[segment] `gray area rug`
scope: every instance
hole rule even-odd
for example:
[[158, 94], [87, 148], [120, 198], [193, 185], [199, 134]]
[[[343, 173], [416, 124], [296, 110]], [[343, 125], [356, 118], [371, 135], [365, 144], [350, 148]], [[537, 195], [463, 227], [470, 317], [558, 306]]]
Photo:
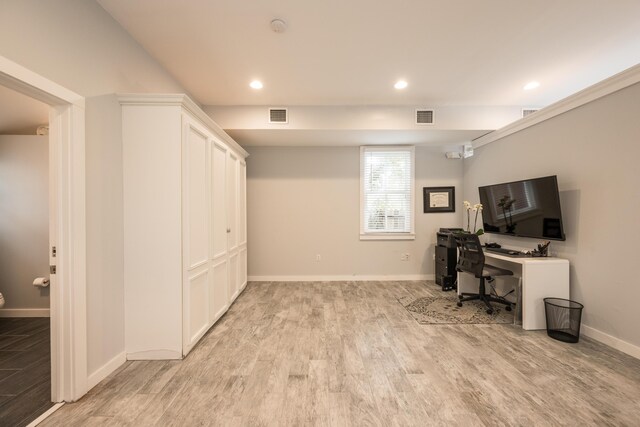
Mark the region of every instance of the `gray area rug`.
[[457, 307], [458, 295], [454, 292], [449, 292], [442, 296], [417, 298], [409, 296], [398, 298], [399, 302], [412, 316], [420, 324], [502, 324], [513, 323], [514, 317], [514, 311], [507, 312], [502, 305], [493, 304], [494, 312], [490, 315], [485, 312], [486, 308], [483, 302], [475, 301], [464, 302], [462, 307]]

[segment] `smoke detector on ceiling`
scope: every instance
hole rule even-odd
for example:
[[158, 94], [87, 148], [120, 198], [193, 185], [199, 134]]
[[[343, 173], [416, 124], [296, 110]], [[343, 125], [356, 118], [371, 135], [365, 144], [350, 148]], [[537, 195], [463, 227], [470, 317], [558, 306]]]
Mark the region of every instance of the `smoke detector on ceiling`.
[[277, 18], [271, 21], [270, 25], [272, 30], [277, 33], [283, 33], [287, 29], [287, 25], [285, 21], [281, 19]]

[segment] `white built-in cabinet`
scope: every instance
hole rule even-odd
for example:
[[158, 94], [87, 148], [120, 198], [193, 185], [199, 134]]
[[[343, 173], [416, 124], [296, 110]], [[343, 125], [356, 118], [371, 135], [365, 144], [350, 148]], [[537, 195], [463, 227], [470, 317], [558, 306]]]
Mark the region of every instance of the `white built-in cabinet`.
[[246, 152], [221, 129], [185, 95], [121, 95], [123, 143], [125, 346], [128, 360], [183, 358], [208, 330], [228, 309], [247, 284], [246, 186]]

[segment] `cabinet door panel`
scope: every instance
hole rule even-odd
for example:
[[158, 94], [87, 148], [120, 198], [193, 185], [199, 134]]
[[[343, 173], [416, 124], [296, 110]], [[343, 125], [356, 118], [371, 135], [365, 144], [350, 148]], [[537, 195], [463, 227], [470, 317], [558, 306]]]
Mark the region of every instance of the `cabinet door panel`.
[[231, 252], [238, 246], [238, 221], [237, 217], [238, 203], [238, 157], [231, 151], [228, 160], [227, 188], [228, 194], [228, 207], [227, 212], [228, 216], [227, 221], [229, 230], [228, 237], [228, 247]]
[[238, 240], [240, 245], [246, 244], [247, 240], [246, 211], [246, 163], [240, 160], [239, 164], [238, 181], [238, 198], [239, 196], [238, 205]]
[[237, 297], [239, 293], [238, 272], [238, 252], [235, 252], [230, 255], [229, 260], [229, 286], [231, 298], [231, 301], [234, 301]]
[[185, 192], [183, 200], [185, 212], [186, 228], [186, 268], [193, 268], [208, 261], [208, 254], [208, 194], [207, 175], [207, 137], [189, 123], [187, 127], [185, 146], [185, 154], [186, 162], [184, 174], [185, 180]]
[[212, 218], [212, 225], [213, 229], [212, 238], [212, 258], [216, 259], [222, 255], [226, 255], [228, 234], [227, 231], [228, 226], [227, 215], [227, 163], [228, 151], [226, 147], [218, 143], [214, 143], [212, 147]]
[[229, 299], [228, 276], [228, 263], [225, 257], [221, 262], [214, 264], [211, 290], [209, 295], [210, 301], [210, 323], [213, 324], [225, 311], [228, 307]]
[[239, 252], [238, 273], [238, 278], [241, 291], [246, 286], [247, 282], [247, 247], [242, 247]]
[[207, 268], [189, 277], [187, 287], [188, 285], [188, 316], [184, 319], [187, 323], [188, 327], [185, 332], [185, 353], [189, 351], [191, 348], [207, 330], [209, 326], [209, 303], [208, 290], [209, 272]]

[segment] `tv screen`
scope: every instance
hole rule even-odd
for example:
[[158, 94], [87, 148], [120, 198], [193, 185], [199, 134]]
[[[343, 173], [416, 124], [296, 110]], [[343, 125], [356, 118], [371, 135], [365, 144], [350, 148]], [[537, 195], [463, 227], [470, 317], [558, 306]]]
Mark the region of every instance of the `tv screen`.
[[479, 187], [480, 202], [483, 206], [482, 214], [484, 231], [488, 233], [494, 233], [515, 236], [559, 240], [565, 240], [557, 181], [557, 176], [544, 177]]

